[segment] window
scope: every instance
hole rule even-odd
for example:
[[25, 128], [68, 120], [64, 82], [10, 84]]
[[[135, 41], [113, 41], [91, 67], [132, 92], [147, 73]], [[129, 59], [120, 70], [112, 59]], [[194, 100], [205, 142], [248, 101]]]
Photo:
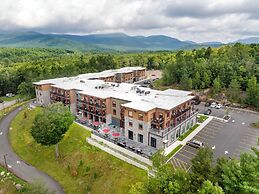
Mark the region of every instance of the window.
[[116, 107], [116, 101], [112, 101], [112, 107]]
[[129, 127], [133, 127], [133, 122], [129, 121]]
[[132, 111], [128, 111], [128, 115], [129, 117], [133, 117], [133, 115]]
[[138, 114], [138, 119], [142, 121], [143, 121], [143, 114], [141, 113]]
[[117, 110], [113, 109], [113, 115], [116, 115], [116, 111]]
[[151, 138], [151, 146], [155, 148], [156, 148], [156, 139], [152, 137]]
[[133, 140], [133, 132], [129, 130], [128, 133], [128, 138], [132, 140]]
[[138, 134], [138, 141], [142, 143], [143, 143], [143, 135], [142, 134]]
[[141, 124], [139, 124], [139, 130], [143, 130], [143, 125]]

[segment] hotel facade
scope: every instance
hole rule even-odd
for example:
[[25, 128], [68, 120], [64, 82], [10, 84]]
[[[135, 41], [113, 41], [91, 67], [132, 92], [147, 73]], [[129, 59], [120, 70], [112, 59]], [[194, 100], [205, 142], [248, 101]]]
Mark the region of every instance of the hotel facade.
[[73, 77], [44, 80], [34, 83], [36, 92], [37, 103], [43, 106], [56, 102], [61, 102], [69, 107], [72, 113], [91, 122], [97, 121], [102, 123], [115, 125], [121, 127], [124, 132], [126, 138], [133, 140], [158, 149], [165, 148], [169, 146], [176, 141], [179, 136], [180, 136], [193, 126], [197, 121], [197, 112], [194, 108], [193, 96], [191, 92], [170, 89], [163, 91], [155, 90], [134, 84], [134, 82], [142, 80], [146, 78], [146, 72], [145, 68], [139, 67], [128, 67], [115, 70], [110, 70], [98, 73], [92, 73], [80, 75]]

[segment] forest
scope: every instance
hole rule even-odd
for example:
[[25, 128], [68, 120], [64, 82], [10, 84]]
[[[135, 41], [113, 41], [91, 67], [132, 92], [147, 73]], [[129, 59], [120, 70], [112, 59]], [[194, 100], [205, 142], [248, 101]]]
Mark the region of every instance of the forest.
[[[149, 69], [159, 69], [163, 71], [163, 76], [159, 83], [165, 85], [187, 90], [199, 90], [211, 87], [214, 94], [226, 91], [228, 98], [235, 102], [248, 104], [259, 108], [259, 45], [254, 44], [248, 45], [238, 44], [228, 45], [217, 48], [205, 48], [189, 50], [150, 52], [131, 53], [117, 52], [108, 53], [102, 52], [86, 52], [57, 49], [31, 48], [0, 48], [0, 96], [10, 92], [33, 96], [34, 92], [32, 82], [43, 79], [67, 76], [73, 76], [84, 73], [102, 71], [108, 69], [129, 66], [143, 66]], [[241, 93], [246, 93], [245, 97], [240, 97]]]

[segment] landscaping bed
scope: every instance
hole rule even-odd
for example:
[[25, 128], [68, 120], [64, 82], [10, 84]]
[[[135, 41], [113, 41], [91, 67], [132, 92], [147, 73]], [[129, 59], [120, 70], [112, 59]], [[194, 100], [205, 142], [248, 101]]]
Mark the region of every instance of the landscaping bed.
[[180, 141], [182, 141], [191, 133], [199, 126], [199, 124], [195, 124], [195, 125], [182, 135], [177, 139]]
[[[12, 129], [10, 132], [10, 140], [14, 150], [20, 157], [32, 165], [48, 174], [58, 181], [62, 186], [67, 194], [78, 193], [127, 193], [131, 185], [137, 182], [141, 182], [147, 179], [147, 174], [145, 171], [135, 167], [114, 157], [87, 143], [86, 138], [90, 136], [90, 132], [81, 127], [75, 123], [71, 125], [69, 130], [59, 145], [61, 158], [56, 161], [54, 146], [49, 147], [40, 145], [35, 142], [30, 133], [30, 129], [36, 113], [36, 112], [41, 111], [40, 107], [32, 110], [25, 110], [20, 113], [12, 123]], [[27, 111], [27, 119], [24, 118], [24, 112]]]
[[175, 148], [174, 147], [174, 151], [173, 149], [166, 157], [166, 160], [168, 160], [180, 149], [182, 149], [180, 148], [184, 145], [180, 144]]
[[202, 123], [207, 119], [210, 117], [203, 115], [198, 115], [197, 119], [198, 117], [198, 122], [201, 123]]

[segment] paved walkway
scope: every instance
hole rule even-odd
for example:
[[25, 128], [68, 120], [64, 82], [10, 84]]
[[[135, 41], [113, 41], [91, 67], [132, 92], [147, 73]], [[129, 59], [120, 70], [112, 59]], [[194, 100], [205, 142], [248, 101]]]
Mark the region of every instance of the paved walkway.
[[167, 148], [165, 150], [164, 154], [167, 155], [172, 151], [179, 145], [181, 144], [184, 145], [190, 140], [210, 122], [213, 118], [214, 117], [208, 116], [208, 120], [207, 118], [203, 123], [199, 123], [199, 126], [184, 139], [185, 140], [180, 141], [178, 140], [171, 145]]
[[36, 169], [35, 167], [31, 166], [17, 156], [12, 149], [10, 144], [8, 138], [9, 127], [11, 122], [20, 111], [21, 109], [17, 108], [1, 120], [0, 121], [0, 162], [4, 167], [4, 155], [6, 155], [7, 161], [8, 166], [10, 170], [11, 171], [19, 177], [30, 183], [34, 182], [35, 180], [39, 180], [44, 183], [49, 190], [55, 191], [55, 193], [59, 194], [63, 194], [64, 192], [61, 186], [52, 178], [46, 174]]

